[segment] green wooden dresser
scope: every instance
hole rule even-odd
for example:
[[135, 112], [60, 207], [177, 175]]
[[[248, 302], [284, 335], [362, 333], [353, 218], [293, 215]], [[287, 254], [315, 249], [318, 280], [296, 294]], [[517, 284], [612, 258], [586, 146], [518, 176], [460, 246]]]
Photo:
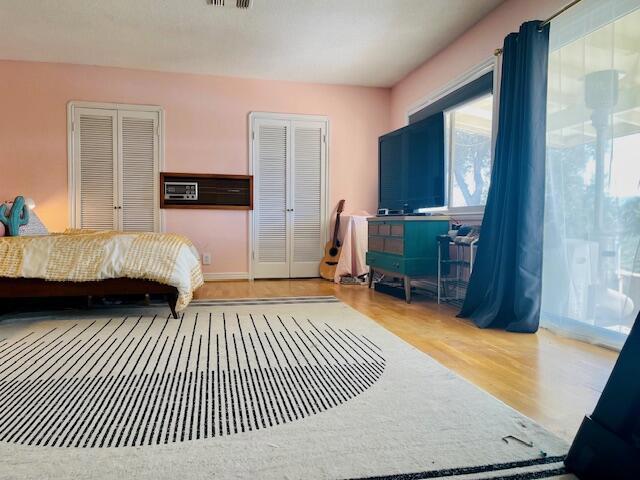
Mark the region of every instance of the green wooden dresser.
[[411, 278], [436, 275], [438, 266], [438, 255], [437, 236], [448, 233], [449, 226], [449, 217], [443, 216], [388, 216], [384, 217], [368, 217], [368, 251], [366, 255], [366, 261], [370, 268], [369, 284], [371, 288], [374, 270], [392, 276], [404, 278], [405, 298], [408, 304], [411, 300]]

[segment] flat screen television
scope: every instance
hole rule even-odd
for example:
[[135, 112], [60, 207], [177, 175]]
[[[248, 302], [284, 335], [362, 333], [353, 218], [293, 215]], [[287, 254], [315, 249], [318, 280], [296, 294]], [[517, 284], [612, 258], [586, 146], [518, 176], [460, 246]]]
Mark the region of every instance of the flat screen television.
[[444, 121], [444, 113], [439, 113], [387, 134], [379, 138], [379, 209], [400, 210], [407, 214], [413, 213], [416, 209], [444, 206], [445, 198]]

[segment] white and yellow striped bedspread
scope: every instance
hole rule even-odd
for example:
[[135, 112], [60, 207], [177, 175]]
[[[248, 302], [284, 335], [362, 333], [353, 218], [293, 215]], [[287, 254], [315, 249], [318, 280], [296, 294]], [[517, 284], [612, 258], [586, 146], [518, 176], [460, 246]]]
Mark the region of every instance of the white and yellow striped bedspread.
[[70, 229], [64, 233], [45, 236], [21, 237], [0, 237], [0, 277], [19, 278], [37, 278], [53, 281], [69, 281], [73, 282], [94, 281], [115, 278], [126, 278], [150, 280], [175, 287], [178, 291], [177, 311], [184, 309], [191, 301], [194, 291], [204, 283], [197, 250], [188, 238], [177, 234], [149, 233], [137, 233], [106, 231], [102, 232]]

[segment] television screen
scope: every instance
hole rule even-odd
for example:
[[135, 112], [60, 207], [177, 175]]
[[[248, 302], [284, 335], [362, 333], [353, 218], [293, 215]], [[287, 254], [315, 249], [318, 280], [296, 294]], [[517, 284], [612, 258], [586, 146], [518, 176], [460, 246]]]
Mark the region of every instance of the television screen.
[[381, 137], [379, 143], [379, 208], [384, 208], [396, 210], [404, 208], [404, 197], [402, 193], [404, 180], [403, 165], [404, 162], [402, 145], [404, 138], [402, 131], [396, 131]]
[[445, 189], [444, 128], [444, 113], [439, 113], [380, 137], [379, 142], [379, 208], [386, 208], [392, 210], [402, 210], [406, 213], [413, 213], [416, 209], [443, 206]]

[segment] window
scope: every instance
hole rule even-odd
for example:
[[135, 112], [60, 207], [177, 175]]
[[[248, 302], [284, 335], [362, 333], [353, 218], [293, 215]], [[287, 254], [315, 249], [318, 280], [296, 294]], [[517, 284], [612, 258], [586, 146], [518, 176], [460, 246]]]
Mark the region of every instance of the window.
[[[413, 123], [436, 113], [445, 113], [445, 132], [444, 137], [446, 170], [445, 187], [446, 191], [444, 206], [437, 209], [459, 214], [481, 214], [487, 201], [491, 175], [493, 148], [495, 143], [494, 114], [497, 104], [494, 100], [494, 74], [496, 67], [496, 58], [486, 62], [456, 81], [433, 100], [409, 114], [409, 122]], [[419, 211], [427, 211], [435, 209], [422, 209]]]
[[541, 325], [569, 335], [620, 348], [632, 326], [640, 308], [640, 166], [637, 153], [640, 149], [640, 42], [640, 9], [632, 10], [639, 4], [599, 0], [585, 0], [551, 23], [547, 109], [547, 143], [545, 205], [545, 235], [543, 247], [543, 273]]
[[489, 189], [492, 159], [492, 138], [493, 94], [488, 94], [453, 108], [447, 112], [447, 132], [449, 139], [448, 157], [449, 167], [449, 208], [474, 207], [480, 207], [485, 205]]

